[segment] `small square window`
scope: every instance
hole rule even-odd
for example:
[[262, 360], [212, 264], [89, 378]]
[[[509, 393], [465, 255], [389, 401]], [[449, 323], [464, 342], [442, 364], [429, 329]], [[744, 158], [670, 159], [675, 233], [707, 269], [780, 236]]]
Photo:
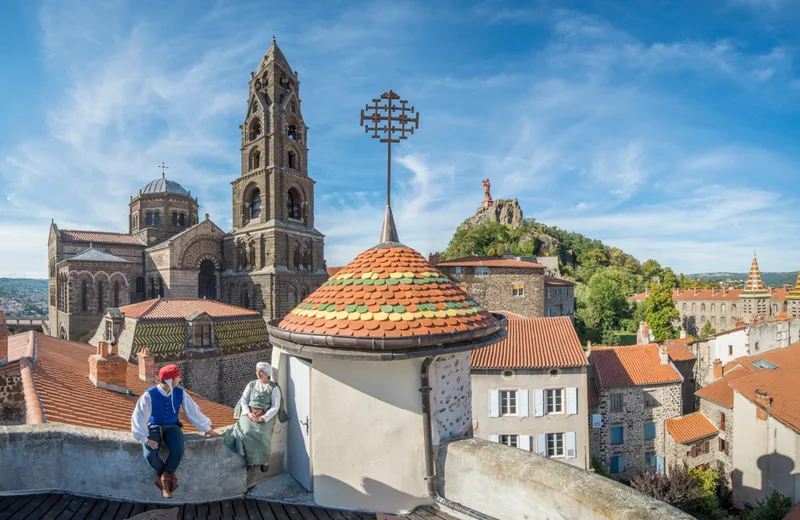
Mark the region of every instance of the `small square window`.
[[517, 415], [517, 390], [500, 390], [501, 411], [501, 415]]
[[650, 440], [656, 438], [656, 422], [648, 422], [650, 423], [645, 423], [644, 428], [645, 440]]
[[476, 276], [488, 276], [489, 272], [488, 267], [477, 267], [476, 270]]
[[619, 412], [623, 411], [623, 397], [621, 393], [611, 394], [610, 399], [610, 408], [612, 412]]
[[499, 443], [504, 444], [511, 447], [518, 447], [518, 435], [499, 435]]
[[547, 457], [560, 457], [564, 456], [564, 433], [556, 433], [552, 434], [546, 434], [547, 448]]
[[623, 426], [616, 426], [610, 428], [611, 443], [613, 445], [618, 445], [623, 444], [624, 440], [624, 430]]
[[611, 473], [620, 473], [624, 471], [624, 456], [620, 455], [621, 456], [615, 456], [611, 457]]
[[547, 389], [546, 392], [547, 413], [550, 414], [563, 413], [563, 395], [564, 389], [561, 388], [557, 389]]
[[514, 285], [512, 289], [512, 296], [516, 297], [520, 297], [525, 295], [525, 286], [523, 285]]
[[457, 275], [461, 275], [462, 273], [462, 268], [460, 266], [456, 266], [455, 269], [455, 274]]

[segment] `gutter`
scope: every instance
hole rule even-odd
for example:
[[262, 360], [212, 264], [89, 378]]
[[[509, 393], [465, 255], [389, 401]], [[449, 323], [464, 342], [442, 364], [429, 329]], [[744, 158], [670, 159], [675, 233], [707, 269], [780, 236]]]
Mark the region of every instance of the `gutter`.
[[45, 421], [44, 411], [36, 388], [33, 376], [33, 365], [37, 355], [36, 348], [36, 332], [30, 331], [25, 355], [19, 359], [20, 367], [20, 373], [23, 387], [23, 391], [26, 413], [26, 424], [43, 424]]
[[434, 466], [434, 457], [432, 439], [432, 419], [430, 397], [431, 389], [430, 385], [429, 368], [437, 356], [429, 356], [423, 362], [421, 368], [421, 383], [423, 430], [423, 434], [425, 446], [425, 479], [429, 495], [434, 502], [455, 511], [477, 520], [498, 520], [493, 517], [487, 515], [456, 502], [447, 499], [439, 495]]

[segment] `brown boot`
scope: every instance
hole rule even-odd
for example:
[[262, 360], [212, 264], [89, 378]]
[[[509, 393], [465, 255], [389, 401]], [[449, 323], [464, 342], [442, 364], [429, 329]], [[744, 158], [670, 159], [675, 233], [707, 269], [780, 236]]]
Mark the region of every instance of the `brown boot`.
[[162, 480], [162, 473], [159, 473], [155, 482], [154, 481], [155, 486], [159, 488], [160, 490], [163, 489]]
[[170, 490], [174, 492], [178, 487], [178, 482], [176, 474], [172, 474], [171, 476], [170, 483]]
[[172, 475], [165, 472], [161, 477], [161, 485], [162, 495], [164, 498], [171, 499], [173, 498], [171, 483]]
[[268, 471], [269, 467], [269, 465], [267, 464], [262, 464], [260, 467], [260, 469], [262, 473], [266, 473]]

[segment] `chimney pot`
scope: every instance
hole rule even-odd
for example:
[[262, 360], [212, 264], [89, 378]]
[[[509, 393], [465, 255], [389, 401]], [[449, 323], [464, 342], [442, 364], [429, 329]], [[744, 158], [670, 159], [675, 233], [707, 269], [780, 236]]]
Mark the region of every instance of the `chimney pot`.
[[669, 357], [667, 347], [665, 343], [659, 346], [659, 350], [660, 362], [663, 365], [669, 364]]
[[755, 393], [757, 405], [758, 404], [765, 407], [770, 407], [772, 402], [772, 398], [767, 391], [762, 391], [756, 388]]
[[723, 287], [722, 292], [723, 296], [727, 296], [728, 292], [728, 287]]
[[108, 342], [99, 342], [97, 346], [97, 353], [89, 357], [89, 378], [94, 386], [123, 393], [127, 393], [127, 384], [126, 380], [127, 372], [127, 362], [126, 360], [116, 356], [116, 344], [114, 344], [110, 351]]
[[4, 311], [0, 310], [0, 367], [8, 365], [8, 344], [9, 330], [6, 324], [5, 325]]
[[144, 381], [149, 382], [155, 382], [156, 380], [154, 356], [152, 356], [150, 350], [145, 347], [138, 352], [137, 357], [139, 378]]
[[723, 367], [722, 363], [720, 359], [715, 359], [713, 362], [713, 380], [715, 381], [723, 377]]

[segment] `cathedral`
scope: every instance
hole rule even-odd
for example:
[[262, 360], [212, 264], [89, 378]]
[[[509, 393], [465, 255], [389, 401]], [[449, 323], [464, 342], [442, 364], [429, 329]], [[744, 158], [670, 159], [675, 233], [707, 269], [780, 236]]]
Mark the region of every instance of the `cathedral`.
[[298, 78], [274, 40], [257, 69], [250, 74], [248, 103], [241, 130], [241, 173], [232, 183], [232, 229], [225, 233], [206, 214], [200, 219], [197, 199], [180, 184], [163, 176], [149, 183], [130, 198], [129, 233], [60, 229], [53, 221], [48, 238], [49, 334], [76, 341], [85, 340], [96, 330], [107, 308], [115, 308], [154, 298], [205, 298], [259, 311], [269, 320], [281, 318], [327, 279], [324, 261], [324, 236], [314, 228], [314, 182], [308, 175], [307, 127], [302, 116]]

